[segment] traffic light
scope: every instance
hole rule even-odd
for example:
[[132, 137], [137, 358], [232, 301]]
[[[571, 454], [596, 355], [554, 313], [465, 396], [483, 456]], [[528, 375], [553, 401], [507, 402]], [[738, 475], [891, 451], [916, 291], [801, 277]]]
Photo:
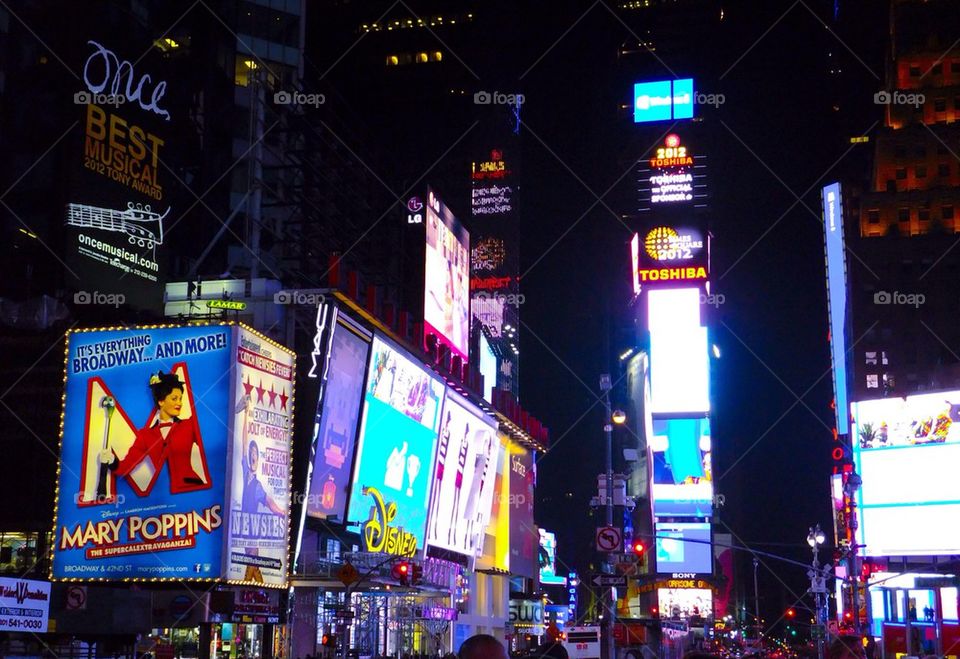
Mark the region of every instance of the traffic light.
[[408, 585], [408, 578], [410, 575], [410, 563], [403, 561], [397, 563], [392, 567], [391, 576], [401, 584], [404, 586]]
[[325, 647], [332, 648], [336, 648], [336, 637], [334, 634], [324, 633], [321, 639], [321, 645]]
[[658, 607], [654, 606], [653, 605], [650, 609], [651, 615], [653, 618], [657, 618], [659, 612]]
[[635, 541], [632, 545], [632, 551], [638, 558], [643, 556], [646, 548], [642, 541]]
[[786, 616], [791, 619], [795, 618], [796, 613], [795, 609], [789, 607], [786, 611]]

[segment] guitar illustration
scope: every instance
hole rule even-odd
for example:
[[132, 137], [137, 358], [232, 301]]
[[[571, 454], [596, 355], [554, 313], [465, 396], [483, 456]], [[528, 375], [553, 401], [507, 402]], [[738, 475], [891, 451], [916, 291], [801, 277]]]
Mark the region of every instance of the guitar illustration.
[[96, 228], [111, 231], [126, 233], [130, 243], [142, 247], [146, 246], [153, 247], [163, 243], [163, 230], [162, 221], [169, 213], [169, 208], [162, 214], [153, 212], [149, 205], [136, 204], [128, 201], [126, 210], [117, 210], [73, 203], [68, 203], [66, 225]]

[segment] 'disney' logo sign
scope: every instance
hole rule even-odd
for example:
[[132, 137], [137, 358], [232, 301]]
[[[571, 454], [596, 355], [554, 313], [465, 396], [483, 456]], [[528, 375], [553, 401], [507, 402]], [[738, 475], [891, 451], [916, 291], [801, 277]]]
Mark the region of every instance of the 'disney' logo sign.
[[417, 540], [414, 534], [399, 528], [389, 525], [397, 516], [397, 506], [395, 502], [385, 503], [382, 494], [375, 487], [363, 487], [362, 494], [371, 496], [373, 500], [370, 519], [363, 526], [363, 536], [366, 552], [384, 553], [407, 557], [411, 557], [417, 552]]

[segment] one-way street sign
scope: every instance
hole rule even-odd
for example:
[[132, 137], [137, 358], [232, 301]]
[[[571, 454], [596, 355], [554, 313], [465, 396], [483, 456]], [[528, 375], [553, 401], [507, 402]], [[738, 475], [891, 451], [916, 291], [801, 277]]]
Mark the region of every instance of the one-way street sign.
[[626, 586], [626, 577], [619, 575], [610, 575], [601, 574], [593, 576], [593, 584], [597, 586], [619, 586], [621, 587]]

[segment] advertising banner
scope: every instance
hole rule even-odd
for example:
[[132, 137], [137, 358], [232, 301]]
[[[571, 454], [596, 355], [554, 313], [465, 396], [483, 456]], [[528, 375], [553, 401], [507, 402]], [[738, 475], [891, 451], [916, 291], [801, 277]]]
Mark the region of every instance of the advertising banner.
[[956, 477], [955, 465], [960, 464], [960, 391], [946, 391], [898, 398], [888, 398], [855, 402], [851, 405], [854, 422], [853, 448], [856, 470], [862, 478], [862, 486], [857, 492], [859, 544], [866, 546], [867, 556], [960, 554], [960, 525], [942, 523], [946, 519], [955, 519], [960, 512], [960, 482]]
[[52, 585], [48, 582], [14, 578], [0, 577], [0, 631], [9, 632], [24, 632], [43, 633], [48, 631], [50, 590]]
[[447, 389], [438, 438], [428, 526], [427, 544], [474, 557], [482, 552], [485, 529], [489, 521], [498, 464], [501, 452], [495, 422], [455, 391]]
[[558, 574], [558, 568], [556, 559], [557, 543], [555, 533], [539, 529], [539, 565], [540, 583], [547, 585], [566, 585], [566, 578]]
[[519, 290], [519, 226], [521, 218], [517, 207], [519, 152], [506, 150], [498, 146], [491, 149], [483, 149], [479, 157], [471, 162], [472, 224], [471, 246], [470, 313], [475, 322], [483, 326], [497, 355], [492, 359], [482, 351], [480, 364], [485, 387], [497, 387], [517, 394], [519, 353], [517, 335], [519, 324], [519, 306], [524, 299]]
[[662, 145], [655, 148], [648, 158], [640, 160], [638, 166], [639, 211], [648, 211], [655, 207], [659, 209], [674, 207], [686, 209], [706, 207], [707, 192], [705, 156], [694, 153], [678, 134], [672, 133], [667, 135]]
[[365, 551], [413, 556], [424, 544], [430, 489], [433, 478], [434, 456], [444, 394], [443, 381], [398, 348], [375, 335], [373, 341], [347, 516], [347, 520], [361, 523]]
[[650, 443], [654, 464], [653, 496], [655, 516], [684, 516], [705, 517], [712, 514], [713, 490], [711, 456], [711, 440], [709, 418], [671, 419], [655, 419], [653, 421], [653, 436]]
[[149, 578], [212, 579], [221, 577], [226, 471], [231, 402], [231, 327], [216, 325], [70, 332], [67, 336], [65, 390], [51, 576], [60, 579], [145, 579]]
[[64, 99], [78, 106], [82, 137], [78, 145], [65, 217], [66, 233], [66, 262], [83, 281], [74, 282], [78, 288], [78, 303], [85, 303], [83, 296], [95, 293], [122, 296], [122, 301], [136, 307], [161, 309], [165, 268], [165, 231], [173, 221], [171, 194], [176, 181], [170, 155], [171, 116], [167, 108], [164, 60], [148, 42], [129, 52], [111, 36], [101, 40], [87, 40], [76, 68], [82, 71], [81, 84], [71, 99]]
[[335, 323], [324, 365], [319, 369], [324, 375], [320, 404], [315, 423], [315, 454], [307, 503], [307, 515], [319, 518], [336, 517], [343, 520], [354, 452], [355, 442], [363, 394], [363, 384], [370, 347], [369, 341], [342, 322]]
[[642, 287], [681, 286], [706, 281], [709, 271], [709, 247], [707, 234], [701, 228], [694, 226], [673, 226], [663, 225], [652, 228], [645, 233], [639, 234], [638, 247], [634, 255], [634, 280]]
[[695, 617], [708, 618], [713, 615], [713, 590], [708, 588], [658, 588], [658, 605], [661, 617], [667, 619], [679, 619], [684, 620]]
[[693, 118], [694, 98], [694, 88], [692, 79], [681, 79], [635, 83], [633, 95], [634, 101], [634, 123], [686, 119]]
[[432, 333], [455, 354], [467, 360], [469, 340], [470, 244], [469, 233], [429, 187], [426, 214], [426, 238], [424, 312], [425, 336]]
[[536, 479], [533, 453], [522, 446], [505, 438], [509, 463], [509, 490], [510, 512], [509, 524], [510, 532], [510, 567], [512, 574], [533, 579], [537, 574], [539, 568], [538, 557], [540, 536], [534, 522], [534, 491]]
[[841, 197], [841, 187], [839, 183], [834, 183], [822, 188], [822, 199], [824, 218], [827, 292], [832, 370], [835, 402], [835, 411], [838, 435], [846, 435], [849, 431], [847, 365], [847, 280], [843, 209]]
[[510, 536], [511, 507], [510, 490], [510, 459], [505, 437], [501, 435], [497, 438], [502, 456], [500, 460], [496, 474], [493, 503], [490, 520], [486, 528], [483, 552], [475, 565], [476, 570], [497, 570], [506, 571], [510, 570], [510, 553], [511, 549]]
[[289, 534], [291, 435], [294, 400], [294, 354], [263, 337], [243, 328], [237, 328], [238, 339], [231, 354], [234, 381], [233, 434], [230, 466], [232, 475], [226, 579], [281, 587], [286, 583]]
[[[67, 334], [66, 377], [51, 575], [54, 579], [120, 579], [231, 580], [284, 585], [289, 489], [289, 422], [293, 407], [293, 354], [248, 329], [225, 324], [78, 331]], [[283, 564], [274, 571], [247, 573], [234, 564], [240, 553], [264, 557], [246, 562], [278, 560]], [[254, 506], [270, 510], [270, 515], [249, 515]], [[228, 508], [231, 491], [236, 498]]]
[[656, 558], [657, 572], [661, 574], [682, 573], [711, 573], [713, 569], [713, 555], [711, 541], [711, 525], [705, 522], [699, 523], [659, 523], [655, 524], [656, 540]]

